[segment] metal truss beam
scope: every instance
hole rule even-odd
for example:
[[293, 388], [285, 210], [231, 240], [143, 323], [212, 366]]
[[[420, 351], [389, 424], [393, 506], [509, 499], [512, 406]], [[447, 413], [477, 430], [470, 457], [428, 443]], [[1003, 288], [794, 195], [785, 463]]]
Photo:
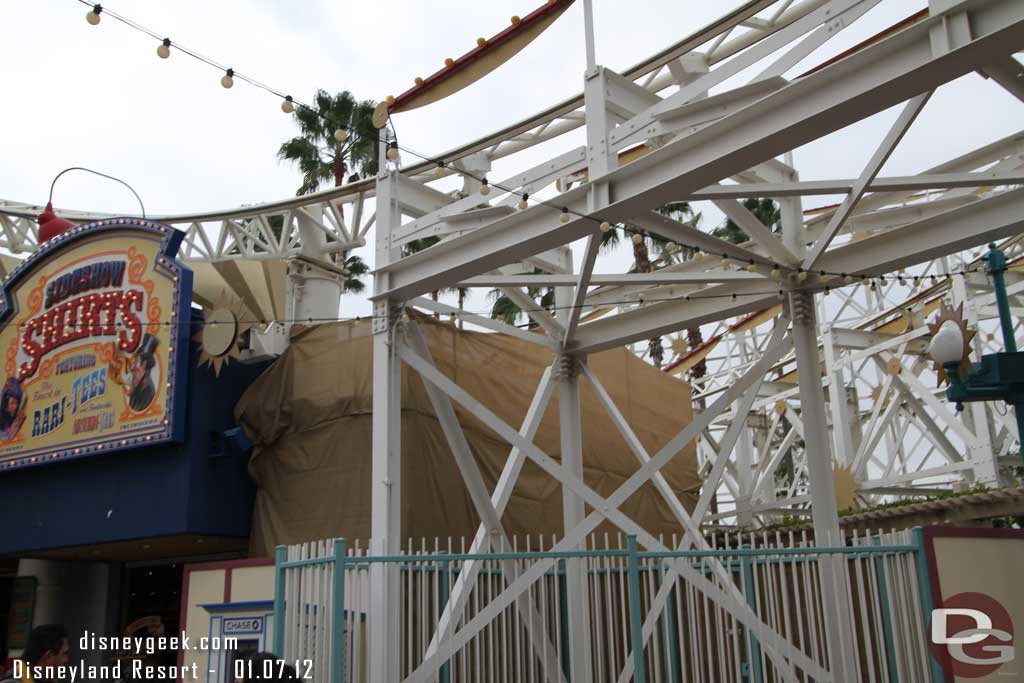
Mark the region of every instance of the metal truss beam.
[[[906, 100], [907, 96], [926, 92], [1020, 48], [1024, 22], [1013, 3], [1005, 0], [993, 2], [967, 2], [957, 6], [955, 12], [967, 12], [976, 37], [967, 40], [959, 34], [946, 40], [937, 54], [932, 47], [932, 31], [942, 31], [946, 16], [941, 13], [789, 85], [738, 112], [659, 149], [600, 178], [615, 199], [600, 215], [606, 220], [627, 221], [655, 207], [687, 197], [691, 192]], [[450, 283], [486, 272], [534, 253], [583, 237], [593, 226], [589, 219], [577, 218], [560, 225], [554, 211], [546, 206], [535, 206], [389, 266], [393, 286], [377, 295], [403, 299], [436, 289], [440, 283]], [[563, 193], [558, 201], [581, 214], [587, 212], [585, 186]]]

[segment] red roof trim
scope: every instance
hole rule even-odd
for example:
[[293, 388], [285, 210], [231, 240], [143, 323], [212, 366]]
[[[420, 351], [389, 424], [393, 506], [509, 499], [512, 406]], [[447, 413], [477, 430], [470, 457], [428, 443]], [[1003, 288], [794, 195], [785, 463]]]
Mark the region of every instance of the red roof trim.
[[748, 322], [772, 309], [770, 308], [765, 308], [747, 315], [731, 326], [728, 327], [728, 332], [732, 332]]
[[870, 37], [841, 53], [803, 73], [796, 77], [797, 79], [805, 77], [829, 66], [893, 34], [919, 22], [929, 16], [929, 10], [925, 8], [911, 15], [899, 22]]
[[416, 85], [395, 98], [394, 103], [388, 107], [389, 111], [400, 109], [403, 105], [444, 81], [502, 45], [537, 22], [551, 14], [561, 12], [574, 2], [574, 0], [554, 0], [545, 4], [521, 19], [518, 24], [512, 24], [491, 38], [482, 46], [478, 46], [454, 61], [451, 67], [446, 66], [423, 80], [420, 85]]

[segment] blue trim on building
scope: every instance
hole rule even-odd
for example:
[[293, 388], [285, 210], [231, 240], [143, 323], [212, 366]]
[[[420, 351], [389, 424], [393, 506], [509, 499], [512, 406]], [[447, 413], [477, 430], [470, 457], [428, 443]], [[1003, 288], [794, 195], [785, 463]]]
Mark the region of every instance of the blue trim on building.
[[234, 611], [249, 611], [267, 609], [272, 609], [274, 605], [274, 600], [264, 600], [260, 601], [248, 601], [217, 603], [207, 603], [197, 605], [207, 611], [212, 613], [216, 613]]
[[[218, 378], [209, 367], [198, 368], [198, 351], [193, 344], [180, 344], [189, 353], [179, 365], [188, 375], [187, 394], [180, 397], [184, 438], [178, 443], [168, 443], [128, 449], [108, 456], [106, 450], [91, 457], [55, 462], [49, 466], [7, 470], [0, 477], [0, 515], [4, 522], [4, 533], [0, 534], [0, 554], [28, 555], [35, 551], [186, 534], [239, 538], [248, 538], [256, 489], [248, 473], [249, 451], [224, 454], [224, 433], [236, 426], [232, 410], [243, 391], [268, 367], [266, 363], [248, 365], [235, 362], [223, 367]], [[189, 326], [198, 326], [202, 319], [198, 311], [191, 311]]]

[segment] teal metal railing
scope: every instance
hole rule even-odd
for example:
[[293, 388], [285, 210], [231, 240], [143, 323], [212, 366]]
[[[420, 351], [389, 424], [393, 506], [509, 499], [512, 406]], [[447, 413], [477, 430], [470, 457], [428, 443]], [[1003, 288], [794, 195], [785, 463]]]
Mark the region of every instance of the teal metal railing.
[[[854, 598], [849, 606], [858, 640], [859, 665], [865, 680], [943, 680], [927, 652], [925, 625], [932, 605], [921, 535], [902, 534], [851, 538], [851, 545], [836, 547], [766, 547], [769, 536], [749, 538], [756, 543], [703, 550], [639, 550], [635, 536], [627, 537], [624, 548], [558, 551], [514, 551], [489, 553], [423, 552], [384, 556], [370, 556], [338, 539], [315, 550], [298, 546], [277, 548], [273, 649], [287, 660], [313, 658], [316, 679], [338, 683], [366, 680], [369, 619], [368, 578], [371, 567], [387, 568], [398, 576], [400, 616], [394, 632], [400, 642], [388, 644], [389, 652], [402, 659], [402, 672], [445, 683], [483, 678], [516, 680], [553, 662], [566, 681], [579, 680], [569, 668], [568, 649], [575, 646], [567, 630], [564, 560], [583, 559], [587, 568], [587, 609], [604, 633], [591, 628], [592, 679], [615, 681], [629, 661], [631, 679], [639, 683], [690, 680], [742, 680], [758, 683], [777, 679], [773, 652], [733, 613], [708, 602], [702, 581], [713, 585], [716, 567], [733, 581], [730, 588], [754, 614], [809, 664], [827, 670], [829, 634], [823, 631], [823, 597], [818, 580], [818, 563], [825, 557], [845, 557]], [[438, 619], [452, 600], [465, 562], [480, 562], [475, 589], [463, 600], [454, 639], [475, 628], [450, 652], [438, 654], [434, 634]], [[530, 570], [536, 576], [524, 591], [535, 610], [528, 615], [507, 593], [509, 583]], [[701, 578], [683, 581], [675, 572], [684, 564]], [[527, 636], [537, 626], [545, 638], [540, 646]], [[320, 604], [325, 615], [310, 616], [309, 602]], [[669, 598], [650, 616], [652, 606], [663, 591]], [[644, 622], [653, 617], [655, 625], [645, 643]], [[509, 561], [516, 569], [506, 578]], [[488, 609], [494, 620], [482, 618]]]

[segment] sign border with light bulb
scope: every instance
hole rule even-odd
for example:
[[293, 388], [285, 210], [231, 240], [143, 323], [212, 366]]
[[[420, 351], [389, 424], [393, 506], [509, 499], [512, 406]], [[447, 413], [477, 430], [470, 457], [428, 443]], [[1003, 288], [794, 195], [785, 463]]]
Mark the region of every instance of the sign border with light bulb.
[[[166, 225], [138, 218], [114, 218], [77, 226], [48, 241], [14, 269], [0, 286], [0, 349], [5, 350], [8, 375], [4, 389], [11, 383], [22, 402], [20, 422], [0, 437], [0, 472], [101, 454], [184, 440], [193, 273], [175, 258], [185, 233]], [[113, 422], [104, 414], [104, 427], [76, 435], [65, 421], [70, 405], [76, 406], [83, 387], [89, 387], [87, 400], [109, 402]], [[149, 376], [159, 376], [145, 406], [128, 406], [130, 393], [124, 377], [139, 352], [154, 357]], [[61, 412], [58, 427], [39, 433], [26, 408], [34, 411], [47, 391]], [[68, 364], [66, 375], [56, 365]], [[78, 364], [85, 368], [89, 376], [79, 372]]]

